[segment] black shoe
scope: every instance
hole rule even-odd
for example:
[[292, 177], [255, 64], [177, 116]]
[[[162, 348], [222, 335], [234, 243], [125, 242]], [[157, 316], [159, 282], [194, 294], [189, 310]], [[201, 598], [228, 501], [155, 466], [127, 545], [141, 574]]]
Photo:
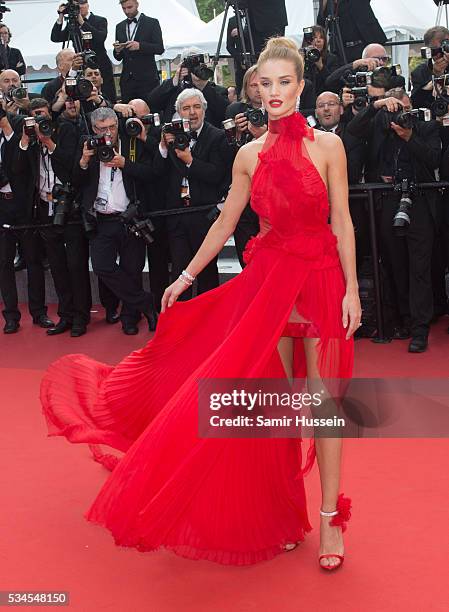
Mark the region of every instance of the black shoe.
[[79, 337], [87, 333], [87, 327], [85, 324], [81, 323], [73, 323], [70, 335], [72, 337]]
[[123, 325], [122, 330], [125, 335], [137, 335], [139, 331], [138, 327], [135, 325]]
[[106, 311], [106, 322], [109, 324], [114, 324], [118, 323], [120, 319], [120, 315], [115, 311]]
[[424, 335], [417, 336], [413, 336], [409, 345], [408, 351], [411, 353], [421, 353], [426, 351], [428, 347], [428, 337]]
[[61, 319], [56, 326], [52, 327], [52, 328], [47, 330], [47, 335], [52, 336], [59, 335], [63, 333], [64, 333], [72, 328], [72, 323], [69, 321], [65, 319]]
[[397, 339], [401, 340], [408, 339], [411, 337], [411, 333], [409, 328], [405, 326], [399, 326], [394, 328], [393, 333], [393, 339]]
[[42, 264], [45, 271], [50, 271], [50, 265], [47, 258], [46, 260], [46, 258], [42, 260]]
[[17, 272], [25, 269], [26, 267], [26, 263], [24, 258], [20, 256], [15, 260], [14, 265], [14, 271]]
[[33, 324], [38, 325], [42, 328], [55, 328], [55, 324], [51, 319], [50, 320], [46, 314], [42, 314], [33, 318]]
[[154, 332], [156, 329], [158, 319], [158, 315], [154, 302], [154, 298], [152, 297], [150, 309], [146, 312], [143, 313], [148, 322], [148, 327], [150, 332]]
[[4, 334], [10, 334], [17, 333], [20, 327], [20, 323], [18, 321], [14, 321], [10, 320], [12, 321], [6, 321], [5, 325], [3, 330]]

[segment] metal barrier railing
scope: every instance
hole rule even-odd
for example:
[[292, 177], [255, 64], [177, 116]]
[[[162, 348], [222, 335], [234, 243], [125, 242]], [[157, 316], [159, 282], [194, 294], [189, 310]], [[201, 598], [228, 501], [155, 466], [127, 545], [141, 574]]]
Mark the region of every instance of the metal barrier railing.
[[[371, 252], [373, 265], [373, 281], [375, 294], [377, 327], [376, 336], [373, 340], [379, 343], [389, 341], [385, 334], [380, 274], [380, 258], [378, 246], [376, 221], [375, 202], [374, 193], [379, 192], [390, 193], [394, 191], [394, 185], [386, 183], [369, 183], [369, 184], [350, 185], [350, 200], [367, 200], [368, 204], [369, 228]], [[428, 190], [435, 190], [442, 191], [449, 188], [449, 182], [441, 182], [421, 183], [416, 183], [416, 189], [421, 191]]]

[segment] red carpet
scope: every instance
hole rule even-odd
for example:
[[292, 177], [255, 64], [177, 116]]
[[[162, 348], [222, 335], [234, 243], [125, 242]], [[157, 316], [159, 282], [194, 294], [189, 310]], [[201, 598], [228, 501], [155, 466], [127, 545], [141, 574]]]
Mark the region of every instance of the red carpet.
[[[81, 351], [112, 364], [150, 337], [143, 323], [138, 337], [124, 337], [117, 326], [108, 326], [96, 315], [87, 335], [75, 340], [66, 335], [49, 339], [41, 329], [32, 327], [29, 317], [24, 315], [20, 334], [0, 339], [1, 411], [0, 445], [1, 453], [0, 590], [70, 591], [70, 609], [83, 611], [228, 612], [353, 611], [448, 610], [447, 567], [448, 544], [447, 511], [449, 504], [449, 440], [345, 440], [342, 491], [353, 499], [353, 515], [345, 535], [347, 554], [344, 568], [332, 575], [320, 571], [317, 563], [318, 529], [313, 531], [299, 548], [272, 561], [245, 568], [224, 567], [206, 562], [190, 562], [167, 552], [145, 553], [115, 547], [109, 533], [85, 521], [83, 515], [107, 476], [106, 470], [92, 461], [87, 448], [74, 446], [61, 439], [47, 439], [38, 398], [39, 381], [46, 366], [61, 354]], [[367, 340], [356, 341], [356, 376], [398, 376], [441, 377], [449, 375], [447, 317], [432, 328], [430, 351], [423, 355], [408, 355], [406, 341], [378, 346]], [[317, 467], [306, 481], [312, 525], [318, 527], [319, 487]]]

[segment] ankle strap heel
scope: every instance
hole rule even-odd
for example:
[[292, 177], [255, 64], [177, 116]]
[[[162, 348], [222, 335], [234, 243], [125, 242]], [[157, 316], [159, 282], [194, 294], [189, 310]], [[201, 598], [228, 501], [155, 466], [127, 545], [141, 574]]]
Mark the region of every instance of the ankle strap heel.
[[343, 533], [347, 527], [346, 523], [348, 522], [351, 517], [352, 500], [341, 493], [338, 498], [336, 510], [331, 512], [327, 512], [320, 510], [320, 515], [327, 517], [333, 517], [329, 524], [332, 526], [341, 526]]

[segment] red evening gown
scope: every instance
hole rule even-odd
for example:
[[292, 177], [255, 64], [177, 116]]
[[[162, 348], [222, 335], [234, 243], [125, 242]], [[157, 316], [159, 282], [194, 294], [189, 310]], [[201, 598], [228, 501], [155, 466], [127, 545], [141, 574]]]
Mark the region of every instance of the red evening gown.
[[[282, 552], [285, 544], [300, 541], [310, 529], [304, 486], [304, 476], [311, 468], [315, 455], [313, 441], [303, 463], [302, 439], [206, 439], [198, 437], [198, 380], [205, 378], [286, 378], [276, 345], [281, 336], [318, 338], [317, 355], [321, 376], [328, 378], [349, 378], [353, 370], [353, 339], [346, 340], [342, 320], [342, 302], [345, 291], [344, 277], [337, 250], [337, 240], [328, 223], [329, 209], [326, 187], [308, 155], [303, 138], [313, 140], [314, 134], [301, 115], [295, 114], [272, 123], [252, 181], [251, 205], [261, 218], [262, 232], [249, 242], [245, 255], [248, 265], [236, 278], [187, 302], [178, 302], [160, 317], [156, 333], [143, 349], [135, 351], [114, 368], [83, 355], [67, 355], [51, 365], [42, 382], [41, 399], [50, 435], [63, 435], [72, 443], [89, 443], [97, 461], [113, 470], [85, 517], [109, 529], [118, 545], [149, 551], [164, 547], [190, 559], [205, 559], [225, 564], [246, 565], [269, 559]], [[294, 376], [303, 378], [307, 373], [302, 339], [295, 341]], [[126, 453], [119, 459], [100, 452], [100, 443]]]

